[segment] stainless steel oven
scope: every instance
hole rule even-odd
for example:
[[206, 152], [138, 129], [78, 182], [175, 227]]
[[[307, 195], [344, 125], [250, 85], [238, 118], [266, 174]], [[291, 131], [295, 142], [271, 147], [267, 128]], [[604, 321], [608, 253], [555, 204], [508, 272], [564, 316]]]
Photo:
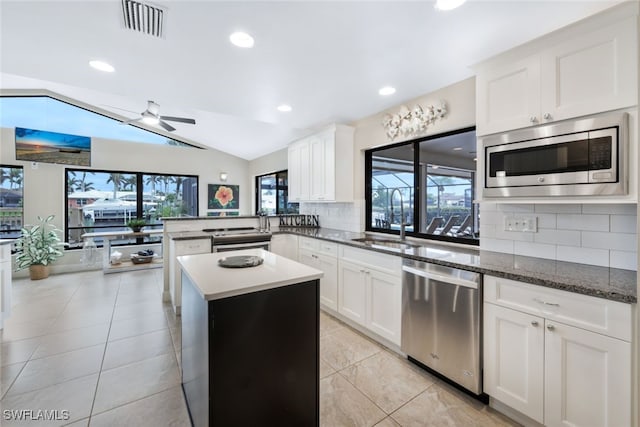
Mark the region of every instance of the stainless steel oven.
[[403, 259], [403, 266], [401, 348], [408, 356], [451, 380], [477, 395], [482, 394], [481, 375], [481, 300], [481, 277], [478, 273], [407, 259]]
[[484, 152], [485, 174], [483, 197], [562, 196], [616, 195], [627, 194], [627, 148], [628, 118], [626, 113], [619, 113], [537, 127], [499, 135], [493, 135], [480, 139]]
[[256, 248], [270, 250], [271, 232], [259, 230], [251, 227], [245, 227], [241, 228], [209, 229], [202, 230], [211, 233], [212, 237], [212, 252], [221, 252]]
[[220, 244], [213, 244], [212, 249], [213, 252], [222, 252], [239, 250], [246, 249], [263, 249], [269, 251], [270, 249], [270, 240], [265, 242], [240, 243]]

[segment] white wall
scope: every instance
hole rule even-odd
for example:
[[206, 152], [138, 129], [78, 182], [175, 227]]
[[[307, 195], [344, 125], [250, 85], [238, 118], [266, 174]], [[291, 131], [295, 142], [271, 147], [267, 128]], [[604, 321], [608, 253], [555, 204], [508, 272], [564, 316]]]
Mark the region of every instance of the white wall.
[[[92, 138], [92, 169], [115, 170], [139, 172], [198, 175], [199, 179], [199, 215], [204, 216], [207, 210], [207, 184], [220, 183], [219, 174], [222, 170], [228, 173], [227, 184], [236, 184], [240, 186], [240, 214], [245, 215], [252, 213], [252, 195], [248, 161], [213, 149], [206, 150], [165, 145], [135, 143], [97, 138]], [[0, 164], [24, 166], [24, 220], [26, 224], [34, 223], [37, 216], [55, 215], [55, 224], [62, 229], [65, 215], [64, 195], [65, 165], [38, 163], [34, 170], [29, 162], [15, 160], [14, 128], [1, 128], [0, 133]], [[71, 251], [56, 264], [79, 263], [78, 251]]]

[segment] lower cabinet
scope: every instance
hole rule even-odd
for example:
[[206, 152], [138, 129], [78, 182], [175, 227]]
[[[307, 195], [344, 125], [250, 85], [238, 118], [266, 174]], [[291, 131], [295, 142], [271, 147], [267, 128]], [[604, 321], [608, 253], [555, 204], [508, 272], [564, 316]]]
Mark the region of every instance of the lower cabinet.
[[[386, 256], [389, 263], [393, 264], [397, 263], [397, 274], [391, 274], [383, 264], [369, 264], [364, 260], [357, 262], [341, 257], [338, 263], [338, 312], [348, 318], [395, 344], [400, 345], [401, 333], [401, 288], [400, 257]], [[373, 252], [365, 256], [379, 257], [384, 255]], [[355, 249], [348, 248], [349, 255], [353, 255]]]
[[290, 234], [273, 234], [270, 245], [271, 247], [271, 252], [272, 252], [290, 259], [297, 261], [298, 259], [298, 236]]
[[207, 237], [197, 239], [181, 240], [171, 240], [170, 244], [171, 262], [170, 285], [170, 293], [172, 306], [176, 315], [181, 314], [182, 296], [182, 281], [180, 264], [176, 261], [176, 257], [186, 255], [192, 255], [206, 253], [210, 253], [212, 249], [211, 239]]
[[[631, 425], [631, 343], [625, 323], [631, 325], [630, 307], [625, 304], [544, 288], [536, 295], [536, 286], [485, 276], [484, 333], [484, 391], [495, 399], [546, 426], [606, 426], [611, 427]], [[610, 325], [618, 322], [623, 326], [611, 329], [609, 336], [589, 330], [590, 321], [584, 312], [573, 315], [572, 305], [593, 303], [603, 306], [604, 316], [593, 316], [592, 328], [597, 328], [599, 323]], [[519, 310], [502, 306], [518, 304]], [[629, 341], [618, 337], [629, 337]], [[523, 298], [524, 294], [533, 298]]]
[[316, 268], [322, 271], [324, 274], [320, 281], [320, 303], [325, 306], [333, 310], [337, 310], [337, 293], [338, 273], [337, 269], [338, 263], [337, 258], [327, 255], [321, 253], [313, 252], [307, 249], [300, 249], [298, 255], [298, 259], [300, 263]]

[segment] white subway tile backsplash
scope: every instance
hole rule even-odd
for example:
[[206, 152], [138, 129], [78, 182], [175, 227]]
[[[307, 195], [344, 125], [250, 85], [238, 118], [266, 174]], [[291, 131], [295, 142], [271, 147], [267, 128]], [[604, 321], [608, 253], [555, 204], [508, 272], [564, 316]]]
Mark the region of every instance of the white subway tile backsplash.
[[557, 214], [539, 213], [534, 214], [537, 218], [538, 224], [538, 228], [556, 229], [557, 225]]
[[496, 225], [496, 238], [517, 241], [533, 242], [534, 238], [534, 233], [529, 233], [514, 231], [504, 231], [504, 224], [501, 225]]
[[551, 244], [546, 244], [526, 242], [522, 242], [516, 241], [514, 244], [514, 253], [518, 255], [530, 256], [534, 257], [550, 259], [556, 259], [556, 246]]
[[568, 214], [573, 213], [581, 213], [581, 205], [577, 204], [536, 204], [534, 211], [537, 213], [564, 213]]
[[637, 234], [637, 217], [634, 215], [610, 215], [610, 231], [617, 233], [630, 233]]
[[480, 212], [484, 212], [497, 211], [498, 209], [498, 204], [493, 202], [481, 202], [480, 205]]
[[514, 254], [514, 241], [491, 238], [480, 237], [480, 246], [481, 250], [485, 250], [504, 253]]
[[489, 224], [494, 225], [499, 224], [503, 224], [504, 220], [504, 215], [502, 212], [492, 211], [486, 212], [480, 209], [480, 224]]
[[514, 213], [534, 213], [534, 204], [498, 204], [498, 211]]
[[620, 251], [610, 250], [610, 267], [637, 271], [637, 260], [638, 262], [637, 252], [632, 252]]
[[568, 214], [557, 214], [557, 229], [576, 230], [599, 231], [609, 231], [609, 215], [590, 215]]
[[592, 232], [582, 231], [582, 247], [627, 251], [635, 251], [637, 248], [637, 237], [635, 234], [598, 232]]
[[605, 249], [584, 248], [580, 247], [558, 245], [556, 251], [556, 260], [580, 263], [600, 266], [609, 267], [609, 251]]
[[582, 205], [582, 214], [608, 214], [631, 215], [637, 215], [637, 204], [615, 204], [611, 205], [607, 204], [595, 204], [591, 205], [584, 204], [586, 205]]
[[481, 223], [480, 228], [480, 235], [484, 238], [495, 238], [496, 236], [496, 225], [492, 224], [487, 224]]
[[537, 233], [532, 234], [534, 237], [533, 242], [540, 243], [557, 245], [559, 244], [569, 246], [581, 246], [581, 232], [576, 230], [543, 229], [539, 228]]

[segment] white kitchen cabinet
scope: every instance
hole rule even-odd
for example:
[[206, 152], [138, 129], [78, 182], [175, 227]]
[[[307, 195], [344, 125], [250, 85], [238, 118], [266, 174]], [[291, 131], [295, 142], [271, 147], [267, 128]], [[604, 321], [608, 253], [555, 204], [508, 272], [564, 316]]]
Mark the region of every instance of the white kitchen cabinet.
[[181, 313], [182, 279], [180, 266], [175, 257], [186, 255], [192, 255], [212, 252], [212, 244], [210, 236], [201, 238], [184, 240], [171, 240], [170, 246], [171, 258], [170, 294], [173, 309], [177, 316]]
[[320, 132], [290, 144], [288, 151], [288, 166], [289, 200], [294, 201], [337, 202], [352, 202], [354, 197], [353, 182], [353, 165], [354, 159], [353, 148], [353, 128], [341, 125], [334, 125]]
[[626, 304], [523, 283], [486, 275], [484, 282], [485, 289], [484, 320], [484, 391], [498, 401], [547, 426], [622, 426], [631, 424], [631, 328], [632, 322], [631, 307]]
[[384, 338], [395, 344], [400, 345], [401, 331], [401, 258], [370, 251], [363, 250], [341, 245], [338, 266], [338, 312]]
[[277, 254], [296, 261], [298, 260], [298, 236], [291, 234], [273, 234], [271, 241], [271, 251]]
[[489, 134], [634, 106], [638, 103], [637, 24], [635, 16], [629, 16], [624, 19], [605, 25], [591, 25], [587, 23], [550, 36], [549, 40], [539, 39], [534, 47], [526, 45], [492, 59], [478, 66], [476, 82], [477, 135]]
[[301, 263], [321, 270], [324, 274], [320, 281], [320, 303], [331, 310], [338, 311], [338, 272], [337, 249], [337, 244], [316, 239], [300, 237], [299, 242], [298, 259]]
[[11, 309], [12, 278], [11, 251], [11, 244], [0, 244], [0, 329], [3, 329], [4, 320], [9, 316]]

